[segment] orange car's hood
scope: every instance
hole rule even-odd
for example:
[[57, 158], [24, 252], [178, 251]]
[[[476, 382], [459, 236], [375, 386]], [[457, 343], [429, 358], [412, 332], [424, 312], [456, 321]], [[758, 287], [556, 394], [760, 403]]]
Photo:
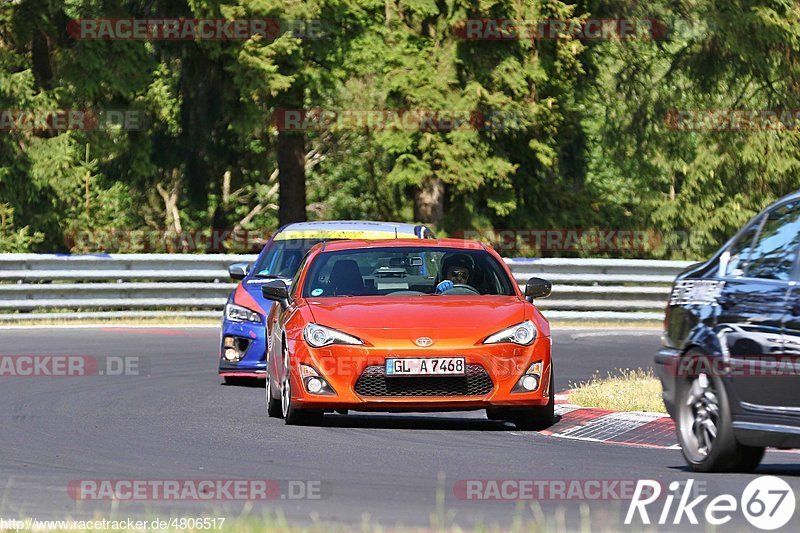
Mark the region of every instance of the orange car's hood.
[[374, 344], [382, 344], [382, 340], [413, 340], [425, 335], [435, 341], [448, 339], [455, 340], [482, 339], [497, 331], [525, 320], [525, 302], [515, 297], [505, 296], [429, 296], [402, 297], [363, 297], [309, 298], [307, 303], [316, 323], [356, 335]]

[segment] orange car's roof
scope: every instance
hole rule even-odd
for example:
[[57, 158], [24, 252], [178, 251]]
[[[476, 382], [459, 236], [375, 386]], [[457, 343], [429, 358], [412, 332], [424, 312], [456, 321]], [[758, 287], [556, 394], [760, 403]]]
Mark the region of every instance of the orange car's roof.
[[397, 239], [373, 240], [350, 240], [330, 241], [326, 243], [317, 245], [324, 248], [325, 251], [333, 251], [372, 248], [407, 246], [417, 248], [423, 247], [428, 248], [446, 247], [449, 248], [471, 250], [484, 250], [484, 245], [478, 242], [474, 241], [459, 239], [429, 239], [407, 238], [401, 238]]

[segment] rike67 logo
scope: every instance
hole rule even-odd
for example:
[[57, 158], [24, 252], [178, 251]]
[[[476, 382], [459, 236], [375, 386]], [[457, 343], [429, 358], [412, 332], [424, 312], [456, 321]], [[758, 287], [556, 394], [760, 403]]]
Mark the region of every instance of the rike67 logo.
[[792, 487], [783, 479], [773, 476], [762, 476], [753, 480], [746, 486], [739, 499], [730, 494], [723, 494], [706, 501], [709, 496], [704, 494], [697, 496], [693, 490], [694, 480], [690, 479], [683, 485], [676, 480], [668, 485], [669, 491], [663, 499], [663, 508], [658, 509], [662, 495], [662, 488], [659, 482], [652, 480], [639, 480], [625, 518], [626, 525], [638, 522], [648, 525], [654, 522], [660, 525], [699, 524], [699, 517], [704, 519], [707, 524], [716, 526], [729, 523], [739, 511], [751, 525], [762, 530], [775, 530], [787, 524], [794, 515], [796, 500]]

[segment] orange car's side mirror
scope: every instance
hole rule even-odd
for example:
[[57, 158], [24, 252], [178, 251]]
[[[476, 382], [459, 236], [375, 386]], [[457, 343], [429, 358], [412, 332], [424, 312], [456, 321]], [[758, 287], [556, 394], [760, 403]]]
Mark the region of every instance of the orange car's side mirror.
[[530, 301], [540, 298], [544, 298], [550, 295], [552, 290], [552, 283], [542, 278], [533, 277], [527, 280], [525, 291], [525, 297]]

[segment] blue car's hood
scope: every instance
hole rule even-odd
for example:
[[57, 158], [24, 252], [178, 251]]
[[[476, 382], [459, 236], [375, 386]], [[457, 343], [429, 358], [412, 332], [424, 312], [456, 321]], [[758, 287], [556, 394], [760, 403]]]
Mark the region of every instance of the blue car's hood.
[[261, 288], [263, 284], [269, 281], [273, 281], [279, 279], [285, 282], [290, 287], [292, 280], [288, 278], [254, 278], [256, 277], [243, 280], [240, 285], [246, 292], [261, 308], [265, 314], [268, 314], [270, 309], [275, 302], [264, 298]]

